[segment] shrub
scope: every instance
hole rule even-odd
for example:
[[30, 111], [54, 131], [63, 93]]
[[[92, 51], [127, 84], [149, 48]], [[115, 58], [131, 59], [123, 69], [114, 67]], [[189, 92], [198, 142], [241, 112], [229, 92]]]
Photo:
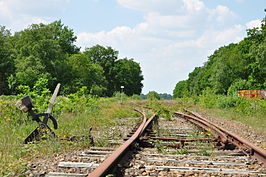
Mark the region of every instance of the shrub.
[[147, 95], [147, 98], [150, 100], [159, 100], [160, 98], [160, 97], [158, 93], [154, 91], [150, 91]]
[[198, 103], [203, 106], [207, 108], [212, 108], [216, 107], [217, 103], [217, 100], [219, 96], [214, 93], [214, 91], [213, 91], [209, 88], [207, 88], [207, 90], [206, 88], [198, 98]]
[[122, 92], [115, 92], [113, 95], [113, 97], [117, 100], [127, 100], [128, 98], [128, 97], [124, 92], [120, 93]]
[[141, 100], [141, 99], [140, 95], [134, 94], [131, 96], [132, 101], [133, 100]]
[[231, 96], [219, 95], [218, 99], [216, 100], [217, 102], [216, 104], [218, 108], [229, 108], [236, 107], [239, 101], [241, 101], [241, 98], [240, 98], [236, 96]]

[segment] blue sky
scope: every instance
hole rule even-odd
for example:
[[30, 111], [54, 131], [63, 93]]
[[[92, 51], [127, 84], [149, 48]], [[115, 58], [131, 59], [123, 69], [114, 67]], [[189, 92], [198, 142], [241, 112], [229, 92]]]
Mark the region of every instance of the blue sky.
[[197, 66], [201, 66], [213, 52], [213, 51], [221, 46], [234, 42], [238, 42], [246, 36], [246, 29], [259, 26], [261, 21], [265, 15], [266, 0], [158, 0], [38, 0], [0, 0], [0, 25], [5, 26], [12, 31], [19, 31], [27, 27], [33, 23], [49, 23], [61, 19], [65, 25], [74, 30], [75, 34], [78, 38], [76, 44], [83, 49], [98, 44], [105, 46], [110, 46], [119, 51], [119, 58], [127, 57], [131, 58], [140, 63], [144, 77], [143, 85], [144, 83], [143, 93], [153, 90], [162, 93], [172, 93], [176, 83], [187, 78], [188, 74]]

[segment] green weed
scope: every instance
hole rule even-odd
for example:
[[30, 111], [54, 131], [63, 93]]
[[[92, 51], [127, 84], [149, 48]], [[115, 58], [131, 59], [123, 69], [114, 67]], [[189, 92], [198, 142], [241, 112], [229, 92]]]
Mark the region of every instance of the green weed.
[[182, 149], [177, 149], [175, 152], [175, 154], [182, 154], [180, 155], [184, 154], [187, 154], [188, 152], [189, 151], [185, 148], [180, 148]]

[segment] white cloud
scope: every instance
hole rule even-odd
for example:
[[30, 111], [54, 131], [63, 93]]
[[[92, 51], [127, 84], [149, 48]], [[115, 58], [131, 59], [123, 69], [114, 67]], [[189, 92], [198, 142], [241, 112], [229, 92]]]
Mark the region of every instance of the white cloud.
[[10, 10], [7, 5], [4, 1], [0, 1], [0, 21], [2, 17], [2, 19], [11, 19], [11, 14]]
[[233, 22], [231, 21], [233, 20], [238, 16], [233, 12], [228, 8], [228, 7], [220, 5], [218, 5], [214, 10], [213, 12], [212, 12], [215, 17], [216, 15], [216, 20], [218, 23], [219, 24], [225, 25], [227, 23]]
[[262, 24], [261, 20], [260, 20], [256, 19], [258, 20], [253, 20], [247, 23], [246, 24], [247, 29], [251, 29], [257, 27], [259, 27], [260, 28]]
[[25, 28], [29, 25], [33, 23], [41, 23], [39, 22], [46, 23], [52, 17], [62, 11], [62, 8], [58, 8], [60, 7], [65, 3], [69, 2], [71, 0], [44, 0], [40, 1], [32, 0], [0, 0], [0, 17], [1, 25], [4, 25], [11, 29], [16, 31]]
[[[155, 91], [171, 93], [177, 81], [186, 79], [188, 71], [192, 71], [195, 66], [200, 66], [214, 50], [221, 46], [233, 42], [237, 42], [244, 36], [244, 26], [232, 24], [237, 17], [235, 13], [231, 11], [228, 7], [219, 5], [213, 9], [207, 8], [203, 2], [199, 0], [148, 0], [144, 1], [128, 0], [116, 0], [119, 4], [127, 8], [144, 11], [145, 15], [143, 21], [134, 27], [121, 26], [115, 28], [110, 31], [104, 31], [95, 33], [83, 32], [78, 35], [77, 44], [86, 47], [97, 44], [107, 46], [111, 46], [120, 52], [120, 57], [131, 57], [140, 62], [143, 70], [144, 78], [144, 92], [160, 87], [161, 88]], [[172, 13], [166, 13], [165, 9], [167, 9]], [[178, 6], [171, 6], [174, 4], [178, 4]]]
[[190, 12], [194, 12], [201, 11], [205, 9], [205, 6], [203, 2], [198, 0], [183, 0], [184, 5], [185, 9], [189, 11]]
[[220, 45], [227, 44], [231, 42], [239, 42], [239, 37], [242, 32], [243, 32], [244, 28], [244, 27], [240, 25], [236, 25], [232, 27], [225, 30], [206, 30], [203, 35], [199, 37], [196, 41], [197, 46], [200, 47], [216, 45]]
[[49, 14], [51, 12], [55, 12], [59, 10], [58, 7], [63, 4], [67, 2], [69, 2], [69, 0], [44, 0], [40, 1], [32, 0], [1, 0], [2, 5], [3, 5], [11, 12], [15, 14], [15, 13], [32, 14], [37, 14], [46, 13], [48, 10]]
[[181, 12], [183, 7], [181, 6], [183, 5], [182, 0], [142, 0], [117, 0], [118, 3], [122, 6], [130, 9], [142, 11], [147, 12], [157, 12], [170, 14], [171, 13], [177, 13]]

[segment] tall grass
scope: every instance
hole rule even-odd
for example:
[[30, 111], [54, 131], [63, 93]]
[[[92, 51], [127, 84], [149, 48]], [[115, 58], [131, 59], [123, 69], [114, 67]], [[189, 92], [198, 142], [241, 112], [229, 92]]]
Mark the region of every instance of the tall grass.
[[236, 120], [248, 125], [249, 125], [265, 133], [266, 133], [266, 101], [262, 99], [248, 99], [236, 96], [235, 94], [234, 96], [228, 95], [218, 95], [211, 92], [211, 90], [205, 90], [202, 95], [199, 96], [194, 98], [194, 102], [198, 105], [202, 106], [209, 109], [214, 110], [211, 112], [213, 112], [229, 119]]
[[[58, 139], [53, 139], [49, 138], [44, 140], [24, 145], [23, 141], [30, 132], [36, 128], [38, 124], [25, 114], [20, 112], [15, 106], [15, 98], [0, 97], [0, 176], [16, 176], [21, 173], [22, 175], [28, 167], [28, 164], [31, 159], [38, 158], [47, 158], [56, 153], [64, 153], [77, 148], [86, 148], [90, 146], [90, 141], [87, 139], [81, 139], [78, 141], [61, 141]], [[127, 104], [125, 99], [123, 105], [119, 100], [111, 98], [109, 99], [99, 99], [91, 97], [90, 95], [73, 95], [70, 97], [59, 97], [56, 101], [53, 112], [58, 122], [59, 128], [54, 131], [58, 138], [69, 138], [75, 136], [87, 136], [89, 128], [92, 128], [93, 132], [105, 132], [107, 136], [109, 127], [114, 127], [120, 119], [127, 117], [139, 117], [139, 114], [133, 111], [133, 107], [137, 104]], [[106, 139], [99, 137], [95, 137], [95, 142], [99, 144], [104, 142], [104, 145], [108, 145]]]

